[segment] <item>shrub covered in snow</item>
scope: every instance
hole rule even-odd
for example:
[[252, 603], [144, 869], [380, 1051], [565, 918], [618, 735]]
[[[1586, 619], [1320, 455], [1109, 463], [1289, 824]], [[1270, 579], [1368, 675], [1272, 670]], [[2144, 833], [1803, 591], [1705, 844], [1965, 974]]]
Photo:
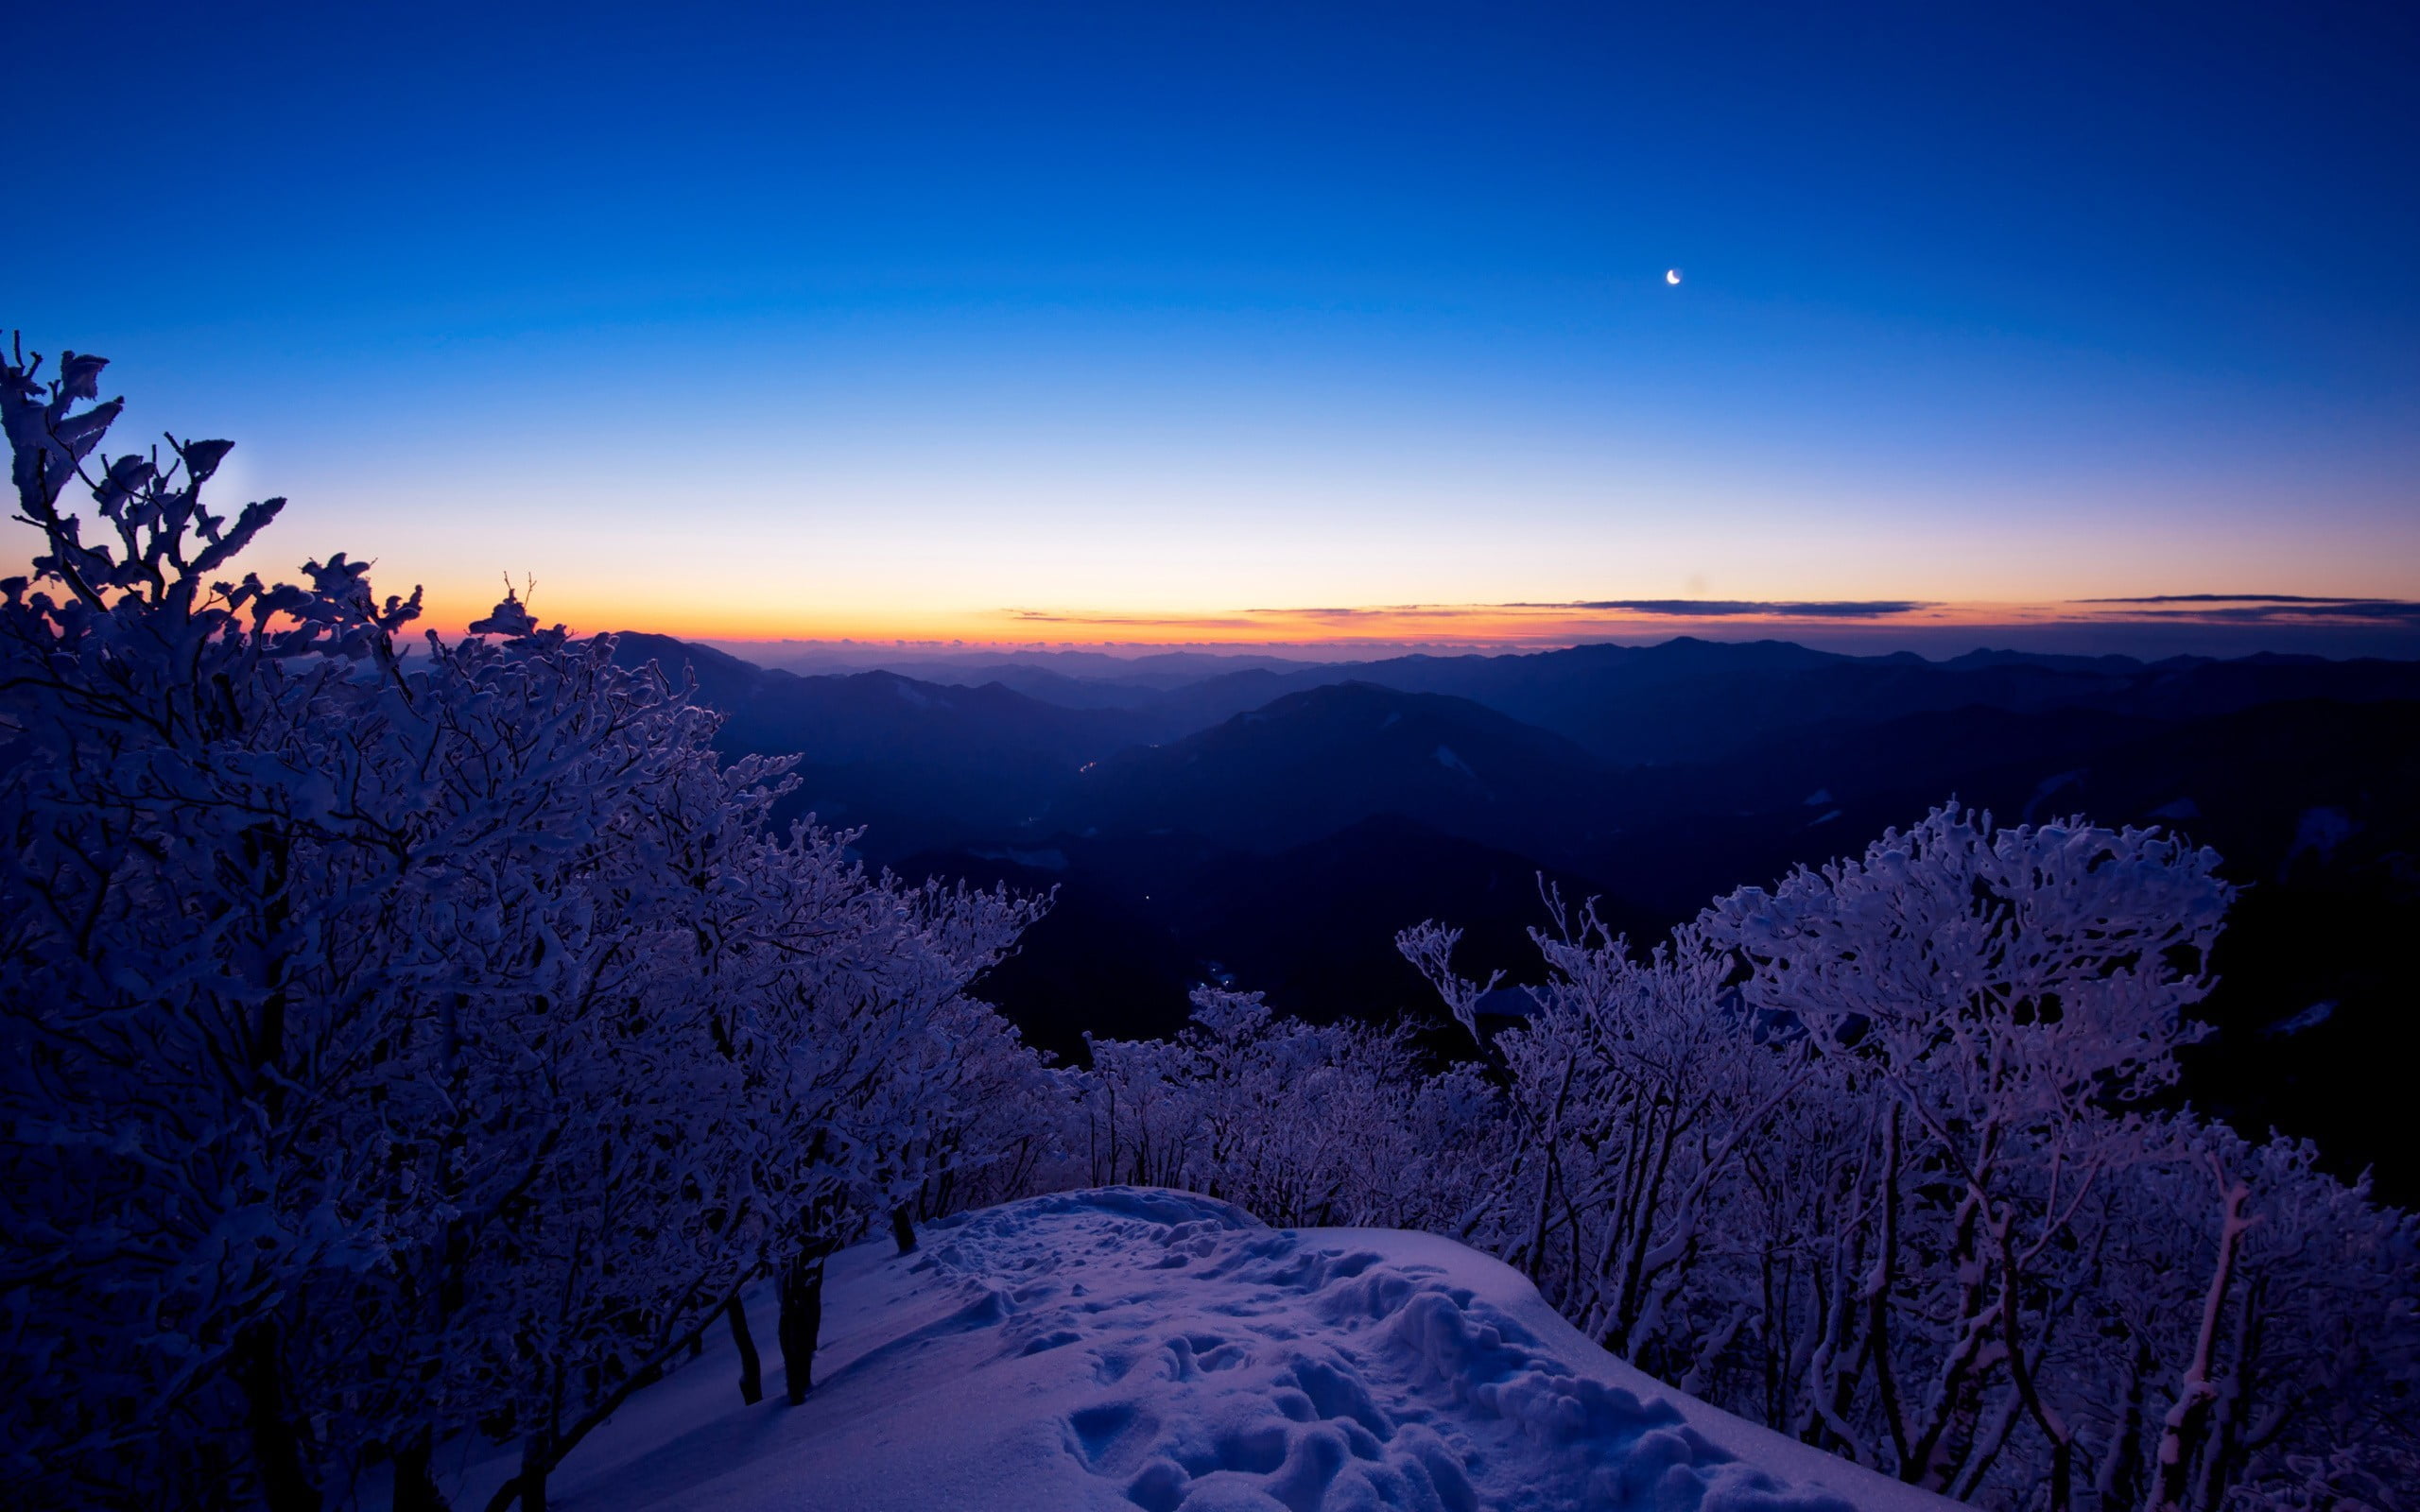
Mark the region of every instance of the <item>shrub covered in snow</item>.
[[1194, 1022], [1171, 1041], [1090, 1040], [1092, 1069], [1076, 1079], [1075, 1125], [1064, 1143], [1084, 1161], [1076, 1178], [1094, 1186], [1125, 1183], [1182, 1188], [1232, 1201], [1280, 1226], [1448, 1228], [1492, 1165], [1491, 1143], [1499, 1134], [1493, 1097], [1471, 1068], [1426, 1075], [1405, 1036], [1354, 1023], [1314, 1025], [1275, 1016], [1258, 995], [1203, 987], [1193, 993]]
[[1401, 1036], [1278, 1018], [1256, 997], [1204, 988], [1191, 1027], [1169, 1042], [1095, 1041], [1067, 1144], [1090, 1155], [1077, 1178], [1190, 1187], [1288, 1224], [1426, 1227], [1486, 1247], [1524, 1270], [1564, 1315], [1609, 1349], [1714, 1404], [1915, 1485], [1972, 1500], [2055, 1507], [2379, 1503], [2379, 1488], [2412, 1484], [2420, 1368], [2420, 1225], [2318, 1170], [2307, 1144], [2250, 1141], [2171, 1104], [2176, 1052], [2203, 1032], [2187, 1013], [2208, 988], [2206, 963], [2231, 894], [2212, 855], [2153, 832], [2108, 832], [2080, 820], [2009, 829], [1951, 807], [1847, 860], [1730, 895], [1642, 959], [1583, 906], [1548, 896], [1549, 927], [1534, 934], [1547, 971], [1516, 1025], [1480, 1040], [1479, 1005], [1504, 999], [1453, 972], [1454, 931], [1425, 924], [1399, 940], [1488, 1057], [1485, 1066], [1425, 1069]]
[[[2308, 1148], [2277, 1139], [2259, 1145], [2152, 1099], [2172, 1082], [2229, 894], [2213, 855], [2158, 833], [2066, 823], [1995, 830], [1987, 816], [1946, 807], [1851, 859], [1727, 897], [1643, 962], [1584, 912], [1537, 937], [1550, 972], [1534, 1015], [1496, 1041], [1518, 1140], [1490, 1242], [1610, 1349], [1721, 1406], [1933, 1489], [2024, 1503], [2214, 1507], [2336, 1472], [2351, 1486], [2411, 1465], [2419, 1295], [2414, 1222], [2315, 1170]], [[1429, 925], [1402, 939], [1466, 1023], [1479, 988], [1450, 971], [1451, 934]]]
[[[668, 1368], [752, 1277], [780, 1268], [808, 1308], [819, 1257], [893, 1211], [927, 1211], [1016, 1155], [1026, 1131], [1002, 1127], [998, 1098], [1046, 1077], [1038, 1059], [964, 989], [1037, 912], [1032, 901], [868, 875], [830, 832], [767, 827], [785, 764], [717, 759], [713, 717], [659, 672], [616, 669], [608, 643], [541, 627], [512, 593], [461, 642], [406, 643], [419, 599], [376, 598], [360, 562], [306, 563], [302, 585], [218, 576], [277, 518], [280, 499], [216, 516], [202, 500], [227, 442], [171, 442], [169, 457], [99, 453], [121, 402], [96, 403], [102, 360], [68, 352], [46, 383], [20, 352], [0, 366], [19, 516], [43, 534], [34, 575], [0, 586], [0, 1474], [28, 1501], [154, 1506], [260, 1495], [276, 1508], [305, 1507], [370, 1459], [393, 1459], [398, 1502], [426, 1501], [430, 1445], [470, 1431], [522, 1440], [521, 1500], [541, 1505], [550, 1467], [624, 1398]], [[795, 1388], [804, 1383], [814, 1331], [785, 1328]]]

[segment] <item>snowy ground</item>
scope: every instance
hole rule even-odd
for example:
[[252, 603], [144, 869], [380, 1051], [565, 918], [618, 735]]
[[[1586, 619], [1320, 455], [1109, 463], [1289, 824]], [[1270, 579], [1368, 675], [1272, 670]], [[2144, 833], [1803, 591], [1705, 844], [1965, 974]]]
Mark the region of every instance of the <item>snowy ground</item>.
[[[803, 1408], [786, 1407], [769, 1357], [767, 1402], [742, 1407], [729, 1338], [641, 1396], [573, 1454], [553, 1482], [558, 1508], [829, 1509], [1174, 1512], [1655, 1508], [1683, 1512], [1946, 1508], [1945, 1503], [1685, 1398], [1611, 1358], [1566, 1325], [1513, 1270], [1449, 1240], [1392, 1230], [1270, 1230], [1232, 1206], [1183, 1193], [1118, 1188], [1034, 1198], [928, 1228], [920, 1253], [901, 1258], [887, 1241], [851, 1249], [833, 1263], [815, 1389]], [[455, 1505], [475, 1508], [510, 1469], [503, 1456], [454, 1466]], [[759, 1339], [772, 1339], [769, 1307], [754, 1315]]]

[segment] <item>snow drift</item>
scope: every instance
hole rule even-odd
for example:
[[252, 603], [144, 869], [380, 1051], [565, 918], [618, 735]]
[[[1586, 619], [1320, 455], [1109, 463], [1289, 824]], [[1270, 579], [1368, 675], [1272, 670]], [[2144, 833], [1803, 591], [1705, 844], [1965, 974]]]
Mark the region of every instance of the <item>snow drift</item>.
[[[1510, 1267], [1441, 1237], [1394, 1230], [1269, 1228], [1234, 1205], [1171, 1190], [1112, 1188], [1030, 1198], [929, 1226], [921, 1251], [902, 1257], [887, 1243], [859, 1246], [834, 1259], [818, 1384], [803, 1408], [739, 1404], [727, 1344], [641, 1396], [561, 1469], [557, 1504], [576, 1508], [1075, 1509], [1219, 1512], [1633, 1508], [1675, 1512], [1828, 1512], [1950, 1504], [1703, 1405], [1634, 1372], [1579, 1335]], [[473, 1505], [510, 1471], [506, 1458], [455, 1468], [456, 1505]]]

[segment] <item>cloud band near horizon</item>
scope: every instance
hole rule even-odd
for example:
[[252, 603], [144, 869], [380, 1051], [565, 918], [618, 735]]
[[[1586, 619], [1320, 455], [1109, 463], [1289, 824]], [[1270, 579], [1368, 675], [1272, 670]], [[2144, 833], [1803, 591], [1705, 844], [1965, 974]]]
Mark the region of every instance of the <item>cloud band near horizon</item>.
[[1895, 623], [2000, 625], [2222, 624], [2267, 623], [2326, 625], [2420, 624], [2420, 601], [2273, 593], [2190, 593], [2078, 599], [2041, 604], [1966, 604], [1927, 600], [1826, 600], [1624, 599], [1243, 609], [1201, 615], [1147, 615], [1020, 608], [1000, 611], [1019, 625], [1209, 632], [1323, 630], [1350, 635], [1418, 626], [1434, 631], [1451, 627], [1483, 638], [1530, 638], [1546, 622], [1564, 620], [1584, 624], [1706, 622], [1883, 626]]

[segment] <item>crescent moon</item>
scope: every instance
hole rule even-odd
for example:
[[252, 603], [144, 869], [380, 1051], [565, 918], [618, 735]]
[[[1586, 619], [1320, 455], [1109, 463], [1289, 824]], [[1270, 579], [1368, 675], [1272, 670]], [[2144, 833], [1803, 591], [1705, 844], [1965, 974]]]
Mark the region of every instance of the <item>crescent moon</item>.
[[1664, 277], [1668, 285], [1678, 285], [1682, 281], [1681, 273], [1677, 268], [1668, 269]]

